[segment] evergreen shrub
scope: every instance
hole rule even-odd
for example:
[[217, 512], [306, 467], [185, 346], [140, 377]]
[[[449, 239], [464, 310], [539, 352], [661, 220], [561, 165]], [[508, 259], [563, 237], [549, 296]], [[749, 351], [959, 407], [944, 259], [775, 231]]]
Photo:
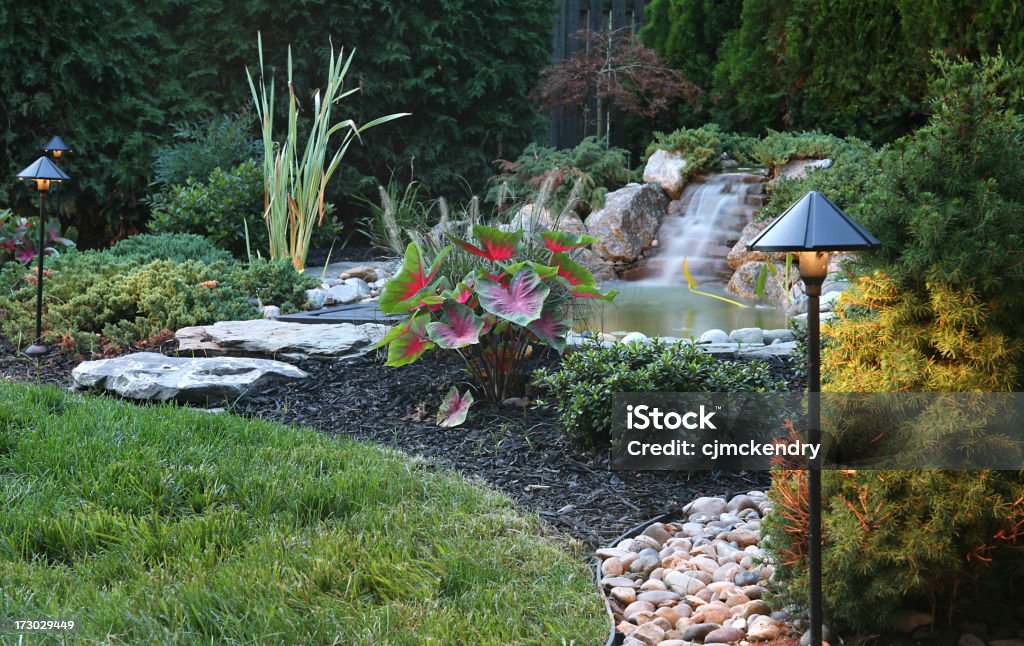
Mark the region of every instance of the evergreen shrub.
[[566, 353], [558, 370], [541, 369], [534, 374], [535, 383], [542, 388], [546, 398], [559, 412], [563, 430], [588, 445], [605, 446], [610, 440], [613, 394], [618, 393], [641, 392], [758, 392], [779, 391], [785, 388], [785, 383], [773, 380], [768, 364], [760, 361], [742, 362], [719, 361], [690, 343], [668, 343], [657, 339], [646, 343], [613, 344], [607, 347], [596, 345]]
[[638, 179], [638, 174], [629, 168], [629, 151], [607, 146], [601, 138], [590, 136], [573, 149], [557, 149], [530, 144], [515, 161], [498, 160], [502, 173], [491, 179], [491, 187], [485, 197], [489, 202], [503, 204], [507, 195], [514, 201], [522, 200], [535, 193], [550, 181], [551, 200], [546, 204], [553, 210], [560, 210], [569, 202], [573, 186], [579, 181], [578, 201], [577, 205], [583, 216], [603, 206], [605, 194]]

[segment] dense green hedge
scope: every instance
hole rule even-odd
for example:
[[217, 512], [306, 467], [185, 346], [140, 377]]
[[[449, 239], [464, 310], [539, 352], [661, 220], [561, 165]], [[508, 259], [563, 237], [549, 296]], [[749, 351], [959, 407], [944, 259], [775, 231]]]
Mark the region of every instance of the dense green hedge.
[[262, 30], [266, 64], [277, 71], [279, 95], [284, 95], [284, 71], [289, 43], [295, 60], [296, 91], [304, 102], [323, 77], [329, 44], [358, 49], [350, 77], [362, 91], [346, 100], [340, 115], [361, 121], [398, 111], [411, 111], [412, 116], [371, 132], [346, 155], [346, 170], [329, 201], [349, 192], [361, 176], [387, 177], [388, 167], [405, 166], [414, 158], [417, 177], [433, 187], [455, 186], [460, 176], [481, 186], [493, 159], [513, 155], [533, 137], [536, 113], [525, 97], [550, 55], [551, 4], [548, 0], [412, 2], [358, 0], [340, 5], [323, 0], [286, 4], [255, 0], [232, 2], [155, 0], [141, 4], [124, 0], [75, 0], [58, 4], [11, 4], [0, 8], [0, 33], [16, 35], [0, 41], [0, 54], [13, 71], [0, 77], [0, 111], [6, 122], [0, 137], [0, 202], [30, 208], [28, 192], [14, 181], [14, 174], [34, 159], [50, 135], [59, 133], [78, 150], [65, 164], [74, 181], [65, 192], [65, 202], [86, 242], [104, 239], [111, 230], [141, 225], [145, 213], [138, 201], [149, 192], [154, 151], [173, 140], [175, 124], [231, 112], [252, 112], [244, 67], [257, 68], [256, 34]]
[[[1024, 12], [1015, 3], [969, 2], [949, 3], [908, 0], [848, 0], [843, 2], [750, 0], [719, 2], [708, 0], [652, 0], [647, 9], [647, 22], [641, 34], [645, 42], [708, 91], [702, 105], [716, 122], [729, 129], [758, 132], [768, 129], [818, 129], [840, 135], [852, 135], [877, 142], [892, 140], [925, 122], [928, 77], [937, 71], [929, 56], [933, 50], [974, 59], [1000, 50], [1010, 59], [1019, 60], [1024, 53]], [[690, 125], [689, 114], [681, 115], [683, 125]]]

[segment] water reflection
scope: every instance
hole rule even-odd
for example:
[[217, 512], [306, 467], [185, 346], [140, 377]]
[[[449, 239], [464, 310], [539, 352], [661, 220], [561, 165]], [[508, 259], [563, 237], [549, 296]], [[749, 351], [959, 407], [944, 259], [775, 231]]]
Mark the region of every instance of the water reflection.
[[604, 290], [614, 289], [620, 292], [612, 303], [597, 302], [585, 322], [576, 327], [580, 330], [589, 329], [609, 333], [638, 331], [651, 336], [669, 336], [687, 338], [715, 328], [727, 331], [745, 327], [758, 327], [768, 329], [787, 327], [787, 316], [781, 309], [743, 300], [718, 287], [701, 285], [702, 290], [742, 302], [749, 307], [742, 308], [704, 296], [692, 294], [683, 283], [676, 286], [641, 282], [609, 281], [602, 286]]

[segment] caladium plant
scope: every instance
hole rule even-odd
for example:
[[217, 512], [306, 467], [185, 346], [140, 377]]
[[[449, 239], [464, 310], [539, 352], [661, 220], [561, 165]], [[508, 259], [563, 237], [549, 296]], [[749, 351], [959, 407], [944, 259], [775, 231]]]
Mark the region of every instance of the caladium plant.
[[[0, 264], [10, 260], [14, 260], [27, 265], [37, 256], [38, 228], [38, 222], [24, 218], [15, 216], [8, 210], [0, 210]], [[59, 255], [58, 246], [62, 249], [67, 249], [76, 245], [73, 241], [60, 236], [59, 224], [52, 220], [47, 223], [45, 253], [49, 255]]]
[[[492, 402], [523, 395], [528, 379], [525, 362], [538, 346], [564, 352], [567, 334], [573, 327], [573, 304], [576, 299], [613, 299], [615, 291], [601, 292], [590, 271], [569, 257], [572, 252], [597, 241], [589, 236], [563, 232], [546, 232], [528, 236], [523, 231], [507, 232], [493, 227], [475, 225], [472, 242], [453, 238], [455, 247], [480, 259], [479, 265], [454, 286], [439, 272], [453, 246], [444, 247], [428, 264], [420, 247], [414, 242], [407, 247], [401, 270], [386, 284], [379, 302], [384, 313], [408, 314], [409, 318], [392, 328], [377, 346], [388, 346], [388, 366], [411, 364], [432, 348], [454, 351], [465, 360], [467, 371], [484, 397]], [[461, 424], [472, 400], [471, 395], [461, 396], [454, 387], [448, 394], [437, 421], [446, 427]]]

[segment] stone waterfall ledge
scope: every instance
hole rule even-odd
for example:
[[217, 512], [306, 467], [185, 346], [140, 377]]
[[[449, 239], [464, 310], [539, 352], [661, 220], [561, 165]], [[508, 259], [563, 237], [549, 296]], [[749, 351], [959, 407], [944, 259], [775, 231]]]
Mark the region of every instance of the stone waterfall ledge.
[[236, 399], [253, 389], [257, 389], [269, 383], [307, 377], [307, 373], [289, 364], [272, 360], [249, 358], [196, 358], [172, 357], [149, 352], [126, 355], [110, 359], [83, 362], [72, 371], [72, 387], [77, 390], [105, 390], [130, 399], [166, 401], [171, 400], [204, 404]]
[[179, 343], [178, 354], [266, 356], [291, 360], [316, 359], [341, 359], [358, 357], [368, 352], [386, 333], [388, 326], [376, 323], [356, 324], [345, 323], [333, 324], [308, 324], [290, 323], [268, 320], [218, 322], [209, 326], [186, 327], [177, 331], [176, 336]]

